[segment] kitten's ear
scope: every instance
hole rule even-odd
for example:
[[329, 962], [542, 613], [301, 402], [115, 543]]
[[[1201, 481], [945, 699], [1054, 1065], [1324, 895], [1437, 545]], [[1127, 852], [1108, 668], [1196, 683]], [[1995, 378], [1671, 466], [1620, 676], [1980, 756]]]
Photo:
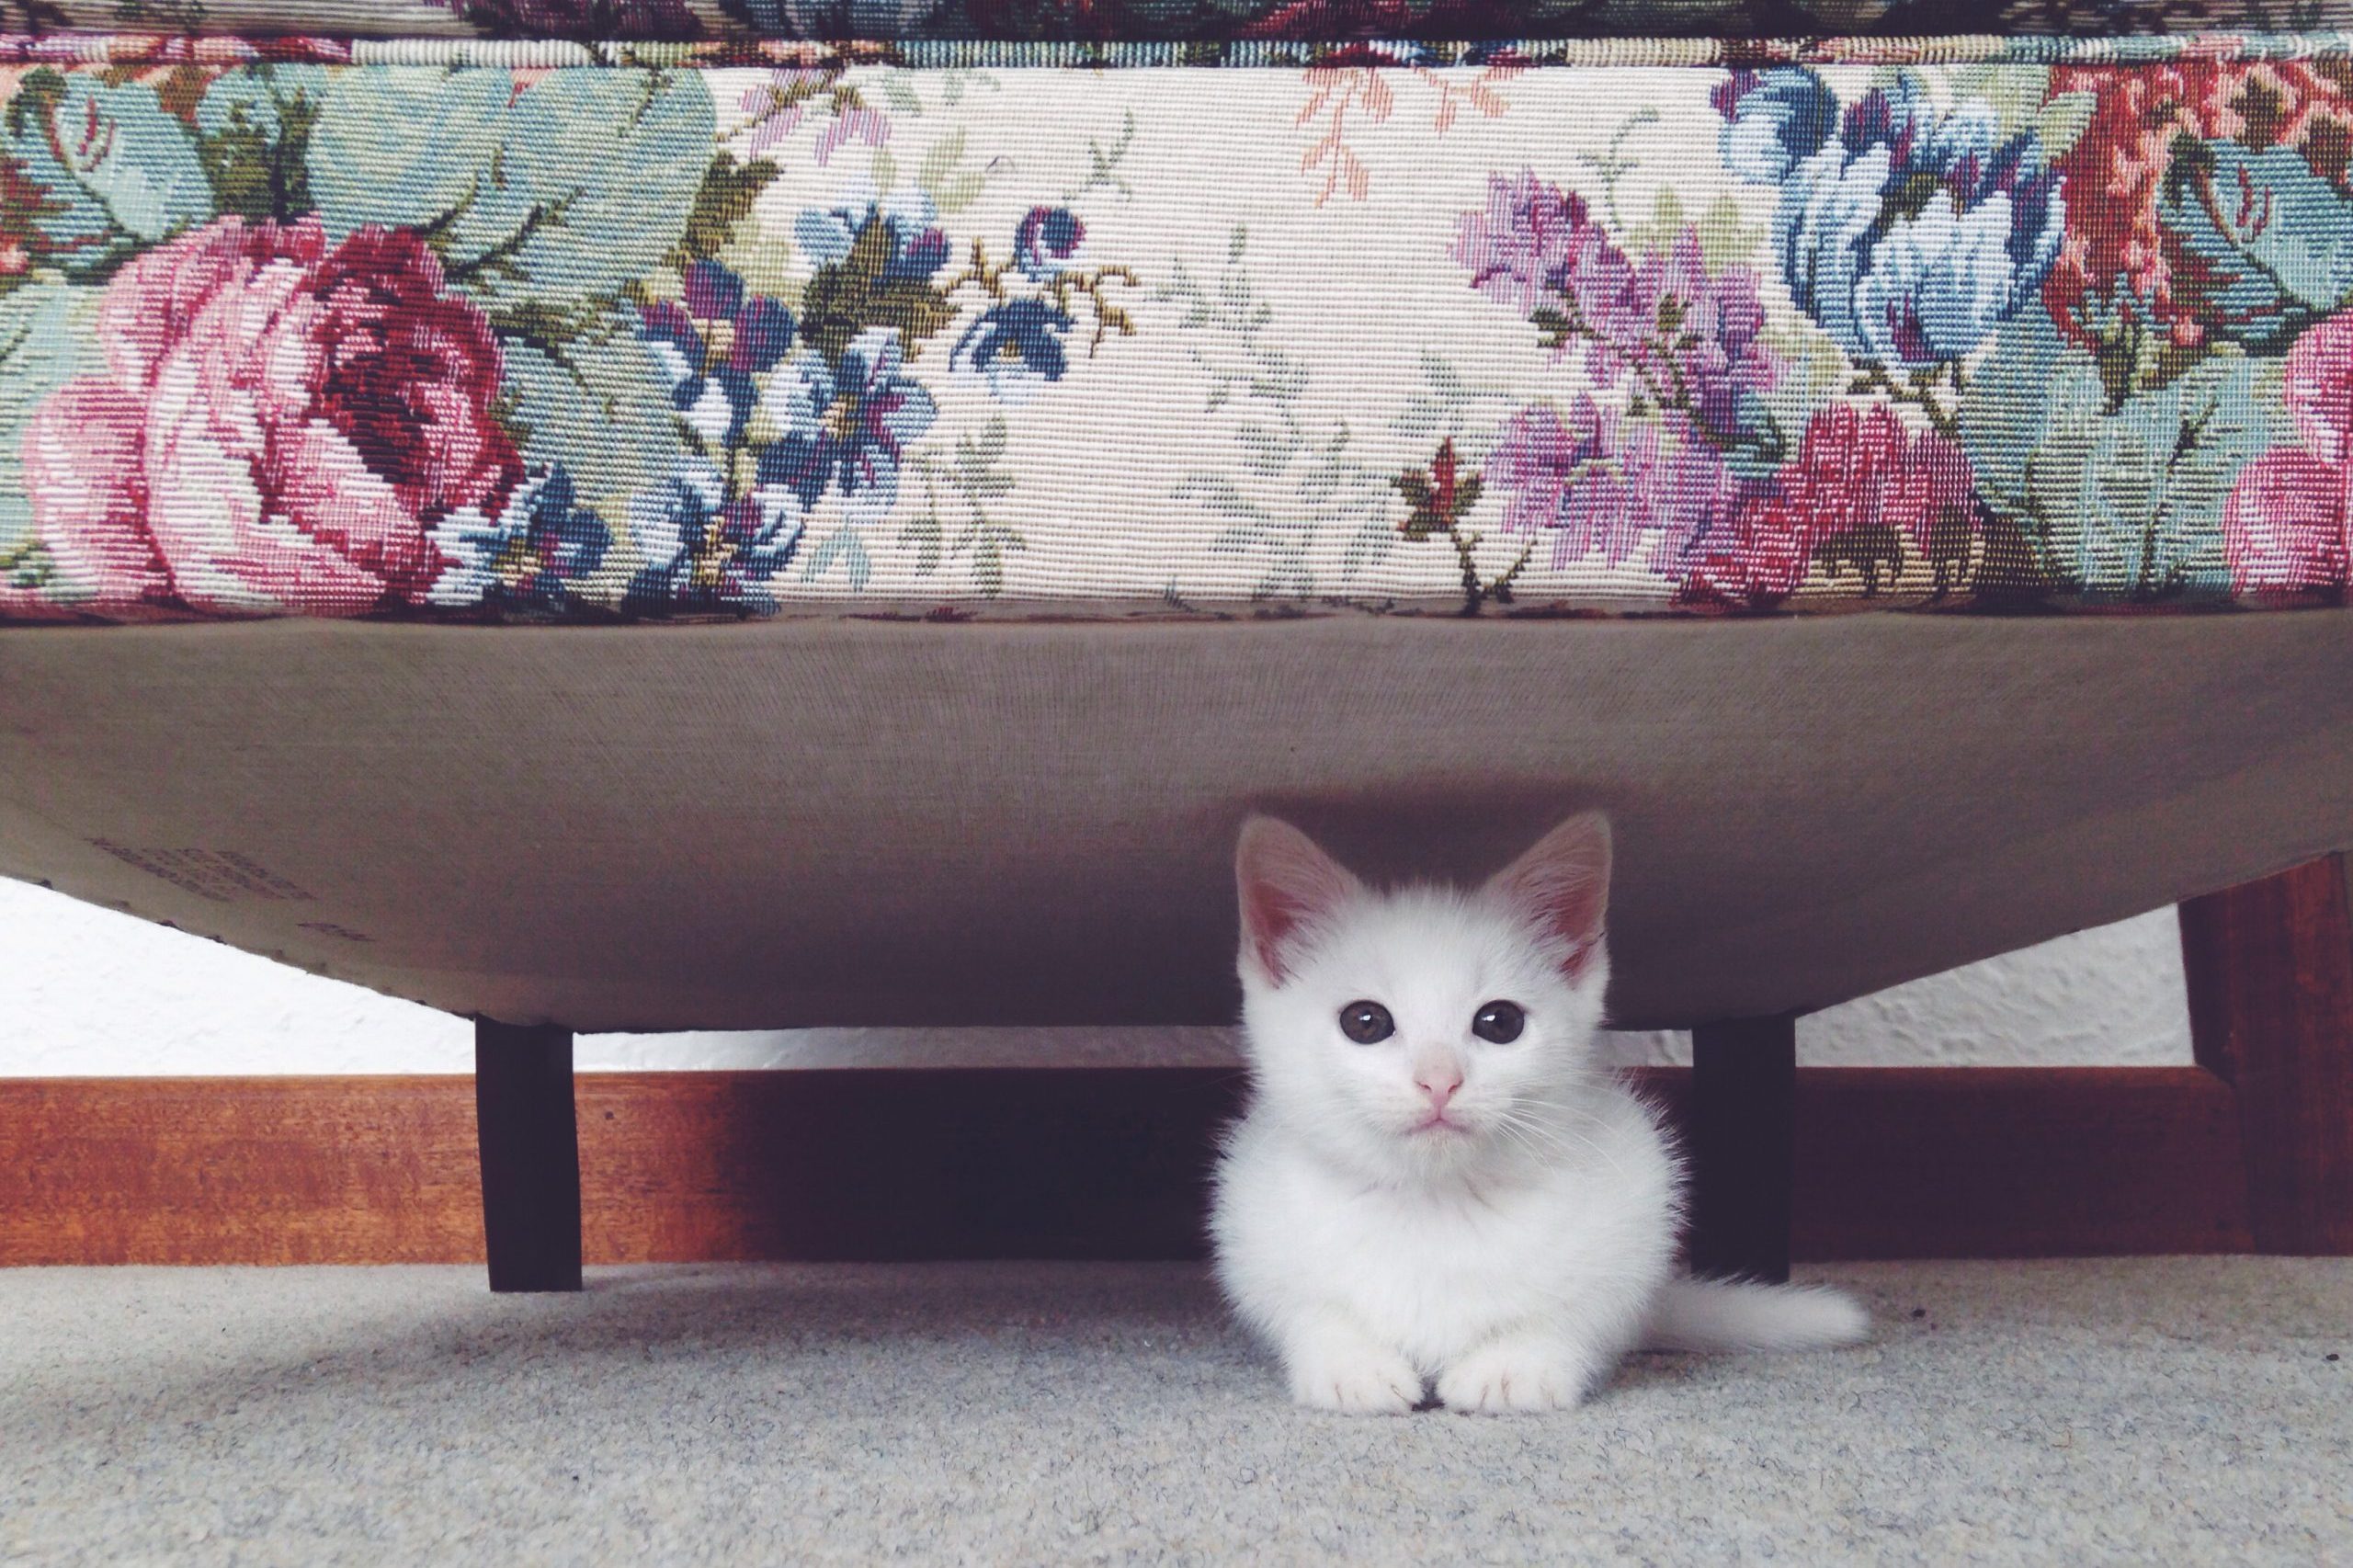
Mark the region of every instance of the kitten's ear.
[[1611, 867], [1612, 839], [1607, 818], [1598, 812], [1588, 812], [1563, 822], [1489, 881], [1487, 891], [1509, 903], [1565, 946], [1564, 970], [1573, 981], [1584, 972], [1604, 933]]
[[1235, 866], [1243, 933], [1243, 955], [1269, 983], [1281, 983], [1285, 949], [1302, 925], [1318, 921], [1361, 889], [1361, 883], [1298, 829], [1271, 817], [1254, 816], [1242, 827]]

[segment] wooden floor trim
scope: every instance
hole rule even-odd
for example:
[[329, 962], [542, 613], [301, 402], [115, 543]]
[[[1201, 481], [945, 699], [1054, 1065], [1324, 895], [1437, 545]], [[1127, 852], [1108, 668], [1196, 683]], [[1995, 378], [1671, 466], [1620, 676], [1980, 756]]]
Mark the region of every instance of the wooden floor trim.
[[[1162, 1257], [1198, 1254], [1201, 1176], [1216, 1129], [1238, 1103], [1239, 1076], [1215, 1069], [1139, 1068], [584, 1074], [577, 1085], [585, 1259], [591, 1263], [775, 1258]], [[467, 1076], [0, 1080], [0, 1265], [372, 1263], [479, 1260], [483, 1255], [473, 1084]], [[1798, 1075], [1794, 1254], [1805, 1259], [2246, 1251], [2252, 1246], [2237, 1103], [2229, 1084], [2203, 1069], [1812, 1069]], [[1688, 1074], [1643, 1074], [1672, 1116], [1686, 1103]]]

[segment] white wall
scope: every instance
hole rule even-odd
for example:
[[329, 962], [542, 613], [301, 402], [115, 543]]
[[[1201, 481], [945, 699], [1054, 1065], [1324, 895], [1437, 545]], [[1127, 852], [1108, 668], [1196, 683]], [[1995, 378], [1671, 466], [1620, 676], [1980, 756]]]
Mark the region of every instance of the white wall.
[[[464, 1021], [0, 878], [0, 1076], [471, 1072], [471, 1028]], [[2168, 909], [1881, 994], [1801, 1021], [1800, 1059], [1811, 1064], [2177, 1064], [2191, 1061], [2177, 926]], [[801, 1031], [733, 1035], [599, 1036], [582, 1040], [578, 1061], [588, 1069], [940, 1063], [1034, 1064], [1094, 1061], [1222, 1062], [1233, 1058], [1222, 1030]], [[1625, 1062], [1670, 1062], [1687, 1048], [1677, 1036], [1625, 1035], [1612, 1045]]]

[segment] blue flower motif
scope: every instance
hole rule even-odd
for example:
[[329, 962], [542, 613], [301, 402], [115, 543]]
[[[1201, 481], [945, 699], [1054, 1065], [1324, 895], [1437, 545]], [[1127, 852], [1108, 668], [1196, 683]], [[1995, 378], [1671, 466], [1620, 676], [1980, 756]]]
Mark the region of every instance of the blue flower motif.
[[790, 311], [776, 299], [750, 295], [741, 278], [719, 262], [699, 259], [684, 268], [682, 301], [661, 301], [641, 308], [641, 334], [671, 382], [671, 401], [688, 425], [711, 448], [740, 446], [759, 395], [755, 379], [776, 367], [792, 345], [795, 324]]
[[1719, 135], [1722, 163], [1738, 176], [1753, 183], [1779, 184], [1823, 146], [1837, 127], [1839, 106], [1836, 96], [1813, 71], [1802, 68], [1775, 68], [1763, 71], [1737, 69], [1711, 93], [1711, 102], [1726, 122]]
[[1068, 366], [1063, 336], [1074, 324], [1070, 314], [1043, 299], [1019, 299], [995, 305], [970, 325], [951, 353], [950, 362], [979, 372], [987, 379], [993, 393], [1004, 401], [1020, 403], [1035, 392], [1041, 383], [1061, 381]]
[[544, 472], [527, 477], [509, 496], [494, 519], [472, 507], [450, 513], [430, 529], [430, 539], [448, 562], [429, 591], [426, 600], [437, 607], [460, 608], [484, 605], [560, 611], [571, 607], [573, 586], [598, 572], [611, 541], [611, 533], [600, 516], [578, 504], [573, 476], [559, 463]]
[[1031, 278], [1045, 282], [1065, 271], [1085, 237], [1085, 225], [1068, 208], [1033, 207], [1017, 226], [1014, 245], [1015, 265]]
[[688, 458], [657, 487], [641, 494], [631, 506], [631, 528], [641, 563], [627, 593], [626, 608], [641, 611], [703, 608], [765, 608], [774, 605], [768, 584], [794, 557], [805, 531], [805, 511], [790, 491], [764, 486], [730, 502], [719, 469], [704, 459]]
[[794, 491], [785, 485], [756, 486], [750, 494], [729, 505], [722, 513], [721, 538], [728, 552], [722, 574], [722, 594], [734, 603], [766, 598], [765, 586], [795, 555], [805, 533], [806, 513]]
[[724, 482], [716, 467], [704, 459], [689, 457], [657, 486], [638, 494], [630, 504], [630, 537], [638, 555], [638, 569], [626, 593], [625, 608], [666, 608], [692, 594], [695, 562], [708, 553], [713, 531], [711, 525], [724, 505]]
[[804, 211], [796, 222], [794, 237], [816, 267], [839, 266], [847, 261], [862, 236], [880, 224], [881, 247], [875, 274], [877, 280], [920, 281], [929, 280], [949, 260], [949, 242], [937, 223], [937, 210], [929, 198], [917, 193], [898, 193], [885, 199], [861, 186], [830, 210]]
[[815, 353], [803, 350], [769, 384], [764, 408], [781, 434], [761, 452], [756, 482], [763, 492], [774, 489], [791, 494], [803, 512], [813, 509], [828, 490], [838, 485], [852, 517], [869, 520], [886, 516], [896, 499], [899, 472], [908, 446], [928, 429], [938, 412], [929, 392], [904, 371], [904, 355], [898, 333], [893, 328], [871, 327], [858, 334], [830, 366]]
[[1744, 177], [1776, 181], [1781, 191], [1772, 232], [1790, 295], [1859, 362], [1919, 369], [1961, 359], [2035, 296], [2061, 248], [2063, 200], [2031, 131], [2001, 138], [1995, 110], [1974, 98], [1940, 116], [1913, 77], [1871, 91], [1847, 109], [1835, 138], [1825, 134], [1808, 71], [1775, 71], [1749, 88], [1717, 95], [1727, 117], [1724, 156]]

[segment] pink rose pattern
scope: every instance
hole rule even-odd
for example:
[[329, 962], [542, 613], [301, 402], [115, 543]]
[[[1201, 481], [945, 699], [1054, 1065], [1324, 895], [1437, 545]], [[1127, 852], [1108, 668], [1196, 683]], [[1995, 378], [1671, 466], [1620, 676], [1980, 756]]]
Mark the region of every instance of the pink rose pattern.
[[420, 601], [442, 564], [427, 538], [429, 525], [456, 509], [493, 507], [522, 477], [517, 450], [491, 414], [501, 379], [498, 345], [480, 310], [446, 291], [439, 260], [415, 233], [363, 229], [334, 244], [314, 218], [281, 224], [230, 216], [138, 256], [108, 284], [97, 321], [105, 373], [70, 381], [36, 411], [24, 432], [21, 458], [37, 530], [69, 591], [118, 616], [182, 606], [210, 614], [357, 614]]
[[1867, 592], [1878, 588], [1877, 569], [1904, 551], [1928, 562], [1940, 594], [1954, 591], [1979, 525], [1972, 471], [1965, 452], [1939, 431], [1912, 428], [1887, 404], [1836, 404], [1812, 416], [1796, 460], [1745, 496], [1736, 546], [1704, 548], [1682, 590], [1688, 599], [1756, 605], [1777, 602], [1797, 589], [1812, 562], [1832, 575], [1860, 574]]
[[2348, 495], [2353, 495], [2353, 322], [2340, 317], [2323, 322], [2302, 335], [2286, 358], [2283, 395], [2303, 440], [2302, 446], [2275, 448], [2243, 469], [2223, 513], [2224, 543], [2235, 593], [2261, 599], [2316, 595], [2333, 600], [2343, 597], [2348, 572]]

